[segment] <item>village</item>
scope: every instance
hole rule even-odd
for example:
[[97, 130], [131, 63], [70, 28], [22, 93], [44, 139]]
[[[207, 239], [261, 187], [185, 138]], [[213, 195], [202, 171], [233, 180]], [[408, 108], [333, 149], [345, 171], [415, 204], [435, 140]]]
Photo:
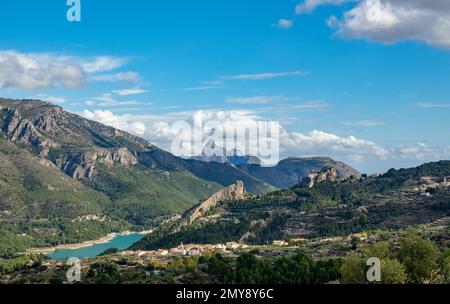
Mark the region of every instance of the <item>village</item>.
[[[277, 255], [282, 253], [295, 252], [299, 250], [303, 250], [308, 247], [317, 247], [317, 246], [343, 242], [349, 243], [355, 239], [361, 242], [371, 242], [377, 239], [376, 235], [369, 235], [366, 233], [356, 233], [345, 237], [341, 236], [333, 237], [321, 238], [310, 240], [303, 238], [293, 238], [286, 240], [274, 240], [272, 244], [262, 245], [251, 245], [235, 242], [230, 242], [223, 244], [181, 244], [177, 247], [169, 249], [163, 249], [146, 251], [142, 250], [131, 251], [131, 250], [119, 252], [117, 255], [120, 257], [137, 257], [142, 260], [155, 260], [161, 262], [168, 261], [177, 257], [186, 257], [201, 256], [208, 253], [218, 253], [225, 257], [235, 258], [243, 252], [259, 251], [266, 255]], [[323, 250], [319, 250], [318, 253], [324, 253]]]
[[433, 191], [439, 188], [450, 188], [450, 177], [438, 178], [431, 177], [429, 176], [425, 176], [427, 177], [422, 177], [418, 186], [414, 188], [414, 191], [421, 192], [419, 193], [423, 196], [427, 196], [428, 197], [432, 195]]

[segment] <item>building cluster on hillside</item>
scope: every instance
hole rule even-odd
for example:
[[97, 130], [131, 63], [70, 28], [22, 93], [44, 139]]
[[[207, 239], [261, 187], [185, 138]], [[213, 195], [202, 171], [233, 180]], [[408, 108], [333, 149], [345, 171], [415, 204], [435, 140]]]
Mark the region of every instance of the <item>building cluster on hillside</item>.
[[431, 196], [431, 193], [428, 191], [432, 189], [445, 188], [450, 188], [450, 177], [438, 178], [432, 177], [426, 176], [428, 177], [422, 177], [419, 184], [416, 188], [414, 188], [415, 191], [419, 191], [423, 196]]
[[209, 244], [191, 244], [187, 245], [181, 244], [180, 246], [170, 249], [163, 249], [148, 251], [125, 251], [120, 254], [125, 255], [136, 255], [140, 257], [151, 258], [160, 258], [181, 257], [185, 257], [201, 255], [207, 252], [219, 252], [224, 254], [231, 253], [236, 250], [241, 250], [249, 248], [248, 245], [235, 242], [231, 242], [224, 244], [217, 244], [213, 245]]

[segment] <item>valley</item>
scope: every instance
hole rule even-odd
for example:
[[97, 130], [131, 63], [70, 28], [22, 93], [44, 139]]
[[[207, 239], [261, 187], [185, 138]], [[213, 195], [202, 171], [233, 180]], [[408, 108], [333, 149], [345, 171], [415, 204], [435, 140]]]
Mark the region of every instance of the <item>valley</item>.
[[[362, 282], [361, 277], [355, 278], [346, 271], [346, 267], [360, 267], [362, 260], [372, 252], [379, 254], [385, 267], [394, 267], [399, 275], [390, 274], [387, 279], [395, 283], [442, 282], [447, 281], [450, 213], [450, 161], [428, 163], [415, 168], [390, 170], [383, 174], [368, 176], [343, 163], [325, 157], [289, 158], [272, 167], [262, 167], [254, 157], [234, 157], [214, 159], [185, 159], [177, 157], [138, 137], [67, 112], [61, 108], [41, 101], [0, 99], [0, 283], [62, 283], [67, 266], [63, 260], [73, 255], [82, 259], [84, 283], [301, 283]], [[409, 250], [408, 241], [422, 244], [432, 260], [426, 273], [417, 274], [403, 254]], [[295, 268], [298, 274], [281, 275]], [[136, 231], [136, 234], [120, 235], [125, 231]], [[304, 274], [305, 264], [311, 270]]]

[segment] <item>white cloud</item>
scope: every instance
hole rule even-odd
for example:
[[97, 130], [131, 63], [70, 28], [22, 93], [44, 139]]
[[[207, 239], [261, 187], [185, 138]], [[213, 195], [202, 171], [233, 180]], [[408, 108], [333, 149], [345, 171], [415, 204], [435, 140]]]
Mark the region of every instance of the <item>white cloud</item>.
[[68, 101], [63, 97], [59, 97], [42, 94], [40, 94], [32, 97], [29, 99], [35, 99], [44, 101], [55, 104], [62, 104]]
[[254, 96], [252, 97], [228, 97], [226, 100], [227, 103], [235, 104], [250, 105], [252, 104], [255, 105], [267, 104], [277, 102], [283, 100], [283, 97], [279, 96]]
[[62, 86], [69, 88], [77, 88], [81, 86], [88, 80], [100, 81], [136, 83], [139, 79], [139, 75], [135, 72], [129, 72], [110, 74], [97, 74], [99, 73], [108, 72], [121, 67], [126, 63], [126, 59], [107, 56], [103, 56], [90, 58], [84, 58], [73, 56], [69, 56], [52, 53], [22, 53], [14, 51], [0, 51], [0, 88], [6, 88], [31, 90]]
[[346, 126], [353, 127], [370, 127], [381, 126], [385, 125], [385, 123], [381, 121], [375, 120], [362, 120], [360, 121], [350, 122], [346, 122], [342, 123]]
[[145, 134], [146, 128], [144, 123], [135, 120], [132, 116], [128, 115], [115, 115], [110, 111], [96, 110], [92, 112], [88, 110], [84, 110], [84, 111], [81, 115], [86, 118], [92, 120], [97, 121], [106, 125], [141, 136]]
[[[374, 157], [380, 159], [387, 157], [389, 155], [389, 151], [373, 142], [351, 136], [342, 137], [334, 134], [315, 130], [307, 133], [297, 132], [292, 132], [280, 126], [278, 131], [280, 135], [280, 148], [283, 157], [292, 156], [315, 156], [320, 155], [331, 156], [340, 159], [347, 159], [350, 154], [354, 156], [357, 155], [361, 158]], [[252, 112], [248, 111], [199, 111], [192, 114], [191, 118], [186, 121], [192, 126], [212, 121], [219, 123], [220, 132], [226, 129], [232, 129], [247, 130], [251, 129], [265, 121]], [[162, 121], [148, 125], [146, 134], [149, 140], [162, 147], [170, 150], [170, 145], [173, 139], [178, 135], [171, 126], [170, 122]], [[242, 138], [237, 144], [240, 151], [246, 151], [246, 147], [256, 143], [251, 143]], [[206, 130], [199, 136], [208, 136], [210, 130]], [[190, 137], [185, 139], [189, 143]]]
[[202, 81], [203, 85], [199, 86], [196, 86], [183, 89], [185, 91], [202, 91], [209, 90], [220, 89], [224, 88], [222, 86], [223, 82], [221, 81]]
[[[134, 105], [138, 105], [142, 104], [142, 102], [131, 100], [127, 101], [123, 101], [111, 100], [113, 101], [109, 101], [98, 103], [97, 105], [101, 107], [106, 107], [121, 106]], [[147, 105], [149, 105], [148, 103]]]
[[295, 104], [291, 106], [292, 109], [303, 110], [311, 110], [318, 109], [316, 110], [327, 108], [330, 106], [325, 102], [323, 101], [318, 100], [320, 101], [312, 101], [300, 104]]
[[126, 63], [127, 59], [108, 56], [98, 56], [100, 57], [96, 57], [89, 61], [82, 64], [82, 66], [83, 70], [87, 73], [97, 73], [111, 71], [123, 66]]
[[283, 144], [282, 146], [288, 154], [308, 156], [320, 155], [331, 156], [337, 156], [341, 159], [348, 155], [367, 155], [373, 157], [384, 158], [389, 155], [389, 151], [373, 142], [366, 140], [357, 138], [353, 136], [342, 137], [334, 134], [316, 130], [306, 133], [283, 131], [281, 139]]
[[142, 94], [148, 92], [148, 91], [140, 89], [126, 89], [122, 90], [117, 90], [112, 92], [115, 93], [121, 96], [126, 96]]
[[283, 29], [287, 29], [291, 28], [294, 24], [294, 22], [293, 20], [283, 19], [279, 19], [276, 25], [276, 27]]
[[182, 89], [185, 91], [203, 91], [208, 90], [219, 89], [222, 87], [216, 86], [196, 86], [198, 87], [193, 87]]
[[301, 3], [297, 5], [295, 10], [297, 14], [300, 14], [309, 13], [315, 10], [317, 7], [325, 5], [340, 5], [344, 3], [349, 2], [358, 1], [356, 0], [306, 0]]
[[288, 72], [270, 73], [250, 74], [246, 74], [230, 76], [226, 76], [222, 77], [223, 79], [234, 80], [261, 80], [274, 78], [289, 77], [300, 77], [309, 75], [311, 73], [304, 71], [295, 71], [293, 72]]
[[15, 88], [31, 90], [56, 86], [62, 86], [70, 88], [76, 88], [81, 86], [85, 81], [85, 72], [80, 65], [69, 58], [61, 56], [57, 56], [50, 54], [31, 54], [20, 53], [13, 51], [0, 51], [0, 88]]
[[[344, 136], [317, 130], [306, 132], [292, 132], [280, 125], [279, 128], [280, 150], [282, 158], [290, 156], [302, 157], [311, 156], [327, 156], [356, 165], [371, 163], [376, 163], [378, 168], [387, 164], [399, 163], [411, 164], [428, 161], [435, 161], [450, 158], [450, 146], [434, 147], [421, 142], [410, 145], [400, 145], [387, 148], [369, 140], [349, 135]], [[90, 111], [84, 110], [82, 116], [132, 133], [146, 138], [161, 148], [171, 151], [172, 141], [181, 134], [171, 126], [175, 122], [182, 120], [190, 126], [200, 125], [210, 122], [217, 122], [220, 132], [228, 128], [243, 130], [251, 129], [266, 121], [254, 112], [250, 111], [228, 111], [212, 110], [192, 112], [177, 112], [161, 115], [116, 115], [109, 111], [98, 110]], [[246, 140], [238, 135], [237, 140], [237, 146], [239, 151], [247, 151], [248, 147], [256, 144]], [[205, 128], [203, 134], [196, 134], [202, 144], [202, 138], [209, 136], [212, 130]], [[191, 136], [184, 138], [185, 142], [191, 142]], [[196, 150], [202, 150], [201, 146]]]
[[401, 145], [392, 149], [392, 155], [398, 160], [416, 160], [421, 162], [425, 162], [436, 161], [447, 159], [450, 157], [450, 146], [444, 147], [431, 146], [425, 143], [418, 142], [412, 145]]
[[[444, 0], [359, 0], [353, 8], [345, 12], [343, 18], [333, 16], [329, 19], [328, 24], [336, 28], [338, 37], [351, 38], [366, 39], [388, 44], [406, 40], [421, 41], [433, 46], [450, 49], [450, 1]], [[321, 5], [330, 4], [328, 1], [310, 1], [317, 2]], [[339, 1], [331, 1], [335, 4], [340, 4]], [[311, 7], [317, 7], [317, 5]]]
[[101, 96], [92, 98], [86, 101], [85, 104], [90, 106], [111, 107], [116, 106], [137, 105], [141, 104], [143, 103], [138, 101], [132, 100], [128, 100], [122, 101], [124, 100], [118, 100], [112, 97], [112, 94], [108, 93], [106, 93]]
[[132, 83], [137, 83], [140, 81], [140, 77], [138, 73], [133, 71], [129, 71], [127, 72], [123, 72], [111, 74], [102, 74], [92, 75], [89, 79], [90, 81], [99, 82], [118, 82], [129, 83], [134, 84]]

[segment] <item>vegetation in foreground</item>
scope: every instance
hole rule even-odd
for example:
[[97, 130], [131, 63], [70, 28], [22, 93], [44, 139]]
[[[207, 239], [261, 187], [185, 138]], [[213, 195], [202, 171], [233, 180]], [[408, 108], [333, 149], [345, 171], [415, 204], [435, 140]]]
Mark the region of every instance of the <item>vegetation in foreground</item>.
[[[442, 250], [432, 241], [415, 230], [409, 228], [391, 241], [386, 240], [360, 245], [352, 240], [352, 248], [343, 256], [313, 258], [298, 248], [283, 252], [269, 259], [261, 250], [242, 251], [236, 256], [225, 256], [217, 252], [208, 252], [200, 256], [178, 257], [162, 260], [143, 258], [136, 255], [122, 255], [112, 248], [99, 257], [83, 261], [81, 284], [164, 284], [168, 283], [183, 284], [195, 283], [200, 284], [214, 283], [227, 284], [369, 284], [365, 276], [368, 270], [367, 259], [375, 256], [381, 260], [381, 284], [450, 284], [450, 249]], [[29, 283], [60, 284], [66, 282], [66, 273], [70, 267], [63, 263], [46, 261], [40, 256], [31, 255], [9, 260], [0, 260], [0, 283]]]

